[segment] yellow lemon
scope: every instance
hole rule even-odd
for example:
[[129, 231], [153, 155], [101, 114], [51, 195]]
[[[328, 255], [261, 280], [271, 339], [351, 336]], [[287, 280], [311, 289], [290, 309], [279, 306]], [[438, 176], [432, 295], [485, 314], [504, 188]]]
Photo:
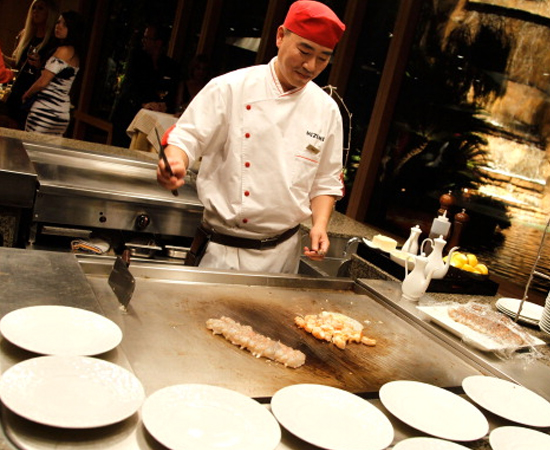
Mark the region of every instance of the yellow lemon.
[[469, 264], [465, 263], [461, 268], [462, 270], [470, 272], [475, 272], [475, 271], [474, 267]]
[[455, 267], [458, 268], [462, 268], [464, 264], [468, 264], [468, 260], [467, 256], [462, 253], [453, 253], [450, 264]]
[[466, 255], [468, 260], [468, 264], [474, 267], [478, 264], [478, 260], [476, 256], [476, 255], [469, 253]]
[[477, 272], [483, 275], [487, 275], [488, 273], [488, 267], [484, 264], [480, 264], [482, 263], [478, 264], [475, 267], [476, 272]]

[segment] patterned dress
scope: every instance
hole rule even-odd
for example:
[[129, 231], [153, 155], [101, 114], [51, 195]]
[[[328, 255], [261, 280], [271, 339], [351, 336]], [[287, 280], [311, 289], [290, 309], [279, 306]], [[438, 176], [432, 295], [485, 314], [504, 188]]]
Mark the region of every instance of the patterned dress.
[[53, 78], [46, 88], [36, 94], [36, 99], [32, 105], [26, 123], [25, 131], [32, 131], [46, 134], [59, 135], [63, 135], [69, 125], [70, 119], [70, 90], [78, 70], [59, 58], [52, 56], [46, 63], [45, 69], [55, 74]]

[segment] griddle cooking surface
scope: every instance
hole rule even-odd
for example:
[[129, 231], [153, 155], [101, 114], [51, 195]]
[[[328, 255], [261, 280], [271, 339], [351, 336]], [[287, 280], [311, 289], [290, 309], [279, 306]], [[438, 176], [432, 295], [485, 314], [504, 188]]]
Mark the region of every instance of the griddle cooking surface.
[[[418, 380], [445, 387], [457, 387], [465, 376], [480, 373], [465, 362], [432, 340], [427, 335], [368, 296], [345, 291], [295, 289], [259, 286], [185, 284], [167, 283], [143, 278], [137, 280], [135, 293], [130, 305], [129, 314], [122, 316], [124, 333], [123, 347], [138, 377], [153, 391], [165, 386], [182, 383], [210, 383], [234, 389], [252, 397], [271, 397], [279, 388], [298, 383], [321, 383], [360, 393], [376, 393], [385, 382], [398, 379]], [[297, 370], [263, 358], [257, 358], [207, 329], [205, 323], [210, 318], [218, 318], [224, 315], [251, 327], [260, 333], [306, 353], [306, 364]], [[318, 340], [294, 324], [296, 314], [316, 314], [324, 310], [341, 312], [365, 324], [365, 334], [377, 340], [375, 347], [352, 343], [343, 351], [332, 344]]]

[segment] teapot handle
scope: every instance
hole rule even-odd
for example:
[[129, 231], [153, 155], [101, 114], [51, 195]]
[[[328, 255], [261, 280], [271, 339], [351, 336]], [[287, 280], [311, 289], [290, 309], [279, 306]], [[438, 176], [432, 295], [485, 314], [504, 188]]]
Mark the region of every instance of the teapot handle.
[[404, 269], [405, 267], [405, 278], [408, 276], [409, 272], [408, 265], [409, 267], [409, 260], [415, 260], [415, 257], [412, 255], [406, 255], [405, 258]]
[[428, 242], [428, 240], [431, 244], [433, 249], [434, 244], [433, 240], [431, 238], [427, 238], [423, 240], [421, 245], [420, 248], [420, 253], [425, 253], [424, 247], [425, 247], [426, 242]]

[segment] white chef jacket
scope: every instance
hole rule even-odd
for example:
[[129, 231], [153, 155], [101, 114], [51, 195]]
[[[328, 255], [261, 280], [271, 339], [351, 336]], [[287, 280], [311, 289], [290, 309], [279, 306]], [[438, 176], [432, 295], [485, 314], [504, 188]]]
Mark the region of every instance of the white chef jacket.
[[[205, 209], [203, 218], [211, 227], [224, 234], [256, 239], [275, 236], [299, 224], [311, 216], [310, 199], [321, 195], [342, 196], [342, 186], [340, 178], [342, 166], [342, 119], [336, 102], [315, 83], [309, 82], [302, 88], [284, 93], [275, 73], [275, 58], [267, 65], [258, 65], [228, 73], [211, 80], [193, 100], [169, 135], [168, 142], [184, 150], [189, 158], [189, 166], [202, 157], [197, 180], [197, 194]], [[261, 255], [265, 258], [275, 251], [262, 250]]]

